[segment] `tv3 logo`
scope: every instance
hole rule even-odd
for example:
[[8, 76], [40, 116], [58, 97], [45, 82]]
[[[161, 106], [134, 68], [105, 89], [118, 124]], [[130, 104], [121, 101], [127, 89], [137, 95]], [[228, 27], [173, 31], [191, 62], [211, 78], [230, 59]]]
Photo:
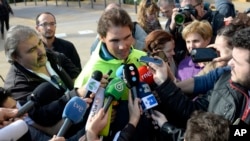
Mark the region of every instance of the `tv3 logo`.
[[100, 82], [96, 80], [91, 78], [88, 82], [89, 83], [85, 86], [87, 86], [87, 90], [91, 91], [92, 93], [96, 93], [100, 85]]
[[124, 89], [125, 85], [126, 84], [121, 81], [118, 82], [113, 85], [115, 85], [115, 89], [120, 92], [122, 92]]

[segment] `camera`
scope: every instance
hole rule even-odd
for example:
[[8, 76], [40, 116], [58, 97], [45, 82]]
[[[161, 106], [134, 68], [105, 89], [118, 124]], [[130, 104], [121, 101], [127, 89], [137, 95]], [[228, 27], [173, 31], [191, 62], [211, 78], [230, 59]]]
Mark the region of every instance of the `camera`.
[[190, 4], [187, 5], [183, 7], [179, 8], [179, 9], [178, 13], [179, 12], [175, 17], [175, 21], [177, 25], [182, 25], [184, 23], [192, 21], [191, 16], [192, 15], [195, 17], [197, 17], [198, 13], [196, 9]]

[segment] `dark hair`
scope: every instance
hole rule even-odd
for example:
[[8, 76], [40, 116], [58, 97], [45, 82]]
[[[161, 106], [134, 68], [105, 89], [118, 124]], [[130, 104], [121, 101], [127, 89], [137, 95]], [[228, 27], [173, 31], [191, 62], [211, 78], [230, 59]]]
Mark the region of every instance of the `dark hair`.
[[97, 32], [98, 32], [101, 37], [106, 37], [108, 29], [113, 26], [120, 27], [118, 26], [123, 27], [128, 26], [132, 33], [133, 25], [132, 21], [129, 15], [126, 11], [121, 8], [115, 8], [104, 12], [100, 18], [98, 22]]
[[249, 27], [250, 25], [250, 17], [245, 13], [238, 12], [234, 19], [232, 20], [231, 24], [235, 25], [239, 27], [246, 28], [244, 27]]
[[151, 53], [157, 50], [162, 50], [164, 47], [165, 43], [169, 42], [169, 41], [173, 40], [172, 35], [167, 32], [163, 30], [155, 30], [150, 33], [149, 33], [145, 39], [145, 48], [143, 50], [147, 52]]
[[11, 95], [10, 91], [3, 89], [5, 88], [0, 87], [0, 107], [3, 107], [4, 102], [6, 101], [8, 97], [11, 97]]
[[43, 14], [48, 14], [52, 16], [54, 19], [56, 23], [56, 18], [55, 17], [52, 13], [48, 12], [44, 12], [40, 13], [37, 15], [35, 21], [36, 19], [36, 25], [41, 24], [39, 22], [41, 21], [38, 21], [38, 18]]
[[229, 45], [228, 48], [229, 46], [231, 50], [233, 47], [232, 42], [232, 38], [236, 31], [240, 29], [242, 27], [235, 26], [237, 25], [230, 24], [221, 28], [217, 31], [217, 36], [222, 36], [226, 37], [227, 43]]
[[242, 48], [246, 49], [250, 51], [250, 27], [246, 28], [244, 28], [238, 31], [234, 34], [233, 38], [232, 42], [233, 40], [233, 46], [237, 48]]
[[184, 137], [186, 141], [228, 141], [229, 137], [229, 121], [227, 120], [223, 117], [222, 116], [207, 112], [197, 111], [195, 111], [190, 118], [187, 123], [187, 129], [186, 127], [185, 137]]

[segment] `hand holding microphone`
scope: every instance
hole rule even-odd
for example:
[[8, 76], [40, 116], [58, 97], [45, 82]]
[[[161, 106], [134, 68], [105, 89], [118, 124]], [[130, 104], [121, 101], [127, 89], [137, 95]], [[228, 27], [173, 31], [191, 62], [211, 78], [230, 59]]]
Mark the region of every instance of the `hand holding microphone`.
[[128, 106], [129, 114], [129, 123], [133, 125], [135, 127], [136, 127], [140, 119], [140, 117], [142, 114], [142, 109], [140, 105], [141, 102], [139, 98], [135, 98], [133, 101], [131, 92], [129, 92]]
[[87, 140], [97, 140], [98, 138], [98, 136], [102, 129], [107, 125], [108, 121], [108, 114], [105, 114], [104, 110], [102, 107], [98, 112], [97, 114], [96, 114], [92, 117], [88, 119], [85, 127], [86, 130], [86, 134]]
[[58, 136], [60, 137], [65, 135], [65, 134], [72, 124], [76, 124], [80, 122], [82, 119], [86, 111], [87, 107], [87, 105], [85, 101], [80, 98], [75, 96], [76, 97], [71, 98], [71, 99], [66, 105], [63, 112], [62, 116], [65, 120], [57, 135]]
[[156, 121], [156, 122], [160, 128], [161, 128], [164, 123], [168, 121], [167, 120], [166, 118], [161, 112], [154, 110], [152, 114], [151, 112], [151, 116], [154, 121]]

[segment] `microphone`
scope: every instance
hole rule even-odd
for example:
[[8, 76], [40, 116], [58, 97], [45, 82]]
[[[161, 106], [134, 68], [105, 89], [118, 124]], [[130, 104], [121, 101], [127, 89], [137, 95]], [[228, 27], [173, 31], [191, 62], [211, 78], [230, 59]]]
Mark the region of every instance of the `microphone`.
[[48, 82], [43, 82], [45, 83], [42, 83], [34, 89], [34, 90], [30, 97], [30, 100], [27, 102], [20, 108], [19, 109], [17, 114], [16, 117], [19, 117], [23, 115], [29, 111], [36, 103], [43, 105], [47, 104], [54, 100], [58, 98], [57, 95], [57, 94], [59, 91], [58, 89], [53, 86], [53, 85]]
[[85, 85], [85, 87], [87, 91], [87, 94], [86, 92], [85, 97], [89, 97], [91, 93], [96, 93], [98, 91], [98, 87], [99, 88], [101, 83], [100, 82], [102, 78], [103, 75], [101, 71], [97, 70], [93, 72], [91, 77], [89, 79]]
[[139, 75], [140, 81], [140, 82], [144, 82], [148, 84], [152, 90], [156, 85], [154, 81], [152, 72], [148, 70], [147, 66], [142, 66], [138, 68]]
[[11, 140], [15, 141], [19, 139], [25, 134], [28, 132], [28, 126], [25, 121], [24, 121], [20, 119], [21, 120], [18, 120], [8, 125], [3, 128], [0, 129], [0, 140], [3, 141], [13, 141]]
[[115, 100], [119, 100], [120, 99], [122, 95], [127, 89], [126, 90], [126, 85], [122, 79], [118, 78], [115, 78], [111, 80], [107, 86], [107, 88], [104, 93], [105, 93], [105, 97], [107, 97], [106, 103], [105, 103], [103, 107], [105, 112], [106, 113], [108, 109], [111, 104], [111, 103], [115, 98]]
[[[89, 121], [89, 119], [93, 117], [97, 112], [98, 114], [98, 112], [102, 107], [104, 102], [105, 96], [104, 98], [104, 93], [105, 89], [101, 87], [100, 87], [95, 95], [94, 99], [91, 105], [92, 105], [88, 116], [87, 121]], [[85, 128], [87, 128], [86, 126]]]
[[152, 112], [152, 108], [157, 106], [158, 104], [158, 103], [150, 88], [148, 84], [144, 82], [140, 82], [139, 86], [138, 87], [138, 92], [139, 90], [138, 96], [141, 100], [142, 101], [141, 104], [143, 111], [149, 110], [149, 112]]
[[122, 79], [117, 77], [113, 79], [112, 79], [107, 86], [107, 87], [104, 93], [105, 93], [105, 98], [106, 96], [104, 107], [103, 105], [104, 111], [107, 115], [108, 113], [108, 122], [106, 126], [104, 128], [100, 133], [101, 136], [107, 136], [109, 133], [110, 124], [111, 120], [111, 116], [112, 110], [108, 110], [108, 109], [112, 109], [112, 102], [115, 98], [115, 100], [119, 100], [123, 94], [128, 93], [128, 87], [127, 89], [126, 85]]
[[[88, 119], [92, 117], [100, 110], [103, 105], [104, 101], [104, 93], [105, 89], [101, 87], [99, 87], [98, 91], [96, 93], [93, 101], [92, 104], [88, 118]], [[112, 71], [113, 70], [109, 70], [107, 74], [107, 75], [111, 75]]]
[[63, 124], [60, 129], [57, 135], [59, 137], [60, 137], [64, 136], [66, 132], [70, 127], [72, 124], [76, 124], [80, 122], [86, 111], [87, 107], [87, 105], [85, 101], [80, 98], [76, 96], [70, 99], [70, 100], [66, 105], [63, 112], [62, 117], [65, 119]]
[[131, 90], [133, 97], [134, 98], [138, 97], [137, 94], [137, 88], [136, 88], [139, 83], [139, 73], [135, 65], [133, 64], [125, 64], [124, 67], [123, 71], [124, 81]]

